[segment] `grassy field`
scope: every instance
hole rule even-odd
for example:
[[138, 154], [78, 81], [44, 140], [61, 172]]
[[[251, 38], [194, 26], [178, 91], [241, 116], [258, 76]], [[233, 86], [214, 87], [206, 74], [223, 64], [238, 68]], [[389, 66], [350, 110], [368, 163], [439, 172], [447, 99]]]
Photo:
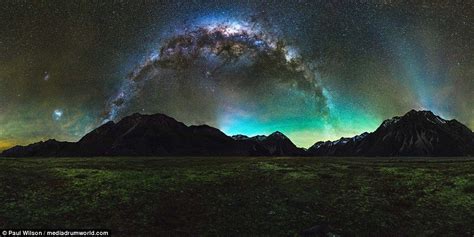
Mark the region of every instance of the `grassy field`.
[[302, 230], [318, 225], [326, 225], [331, 233], [343, 236], [472, 236], [474, 231], [474, 161], [406, 159], [378, 160], [355, 158], [20, 158], [0, 158], [0, 227], [37, 228], [100, 228], [111, 229], [114, 236], [187, 235], [272, 235], [295, 236]]

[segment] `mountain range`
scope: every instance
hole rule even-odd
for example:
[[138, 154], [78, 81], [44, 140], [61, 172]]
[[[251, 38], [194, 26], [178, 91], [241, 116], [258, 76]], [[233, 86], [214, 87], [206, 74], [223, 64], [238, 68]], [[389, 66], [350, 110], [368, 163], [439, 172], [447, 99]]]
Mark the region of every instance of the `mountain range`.
[[375, 131], [370, 133], [366, 132], [356, 136], [333, 141], [317, 142], [308, 149], [299, 148], [287, 137], [282, 133], [277, 131], [267, 136], [263, 135], [250, 137], [243, 135], [228, 136], [218, 129], [206, 125], [188, 126], [164, 114], [144, 115], [136, 113], [126, 117], [116, 123], [111, 121], [106, 123], [87, 134], [76, 142], [61, 142], [52, 139], [24, 146], [16, 146], [2, 152], [0, 156], [7, 157], [25, 157], [34, 156], [55, 157], [78, 156], [470, 156], [474, 155], [474, 133], [466, 126], [455, 120], [445, 120], [429, 111], [418, 111], [412, 110], [404, 115], [385, 120]]
[[316, 156], [320, 155], [329, 156], [470, 156], [474, 155], [474, 134], [469, 128], [456, 120], [445, 120], [429, 111], [419, 111], [411, 110], [403, 116], [398, 116], [385, 120], [374, 132], [370, 133], [366, 132], [350, 138], [342, 138], [336, 141], [317, 142], [307, 150], [308, 154]]

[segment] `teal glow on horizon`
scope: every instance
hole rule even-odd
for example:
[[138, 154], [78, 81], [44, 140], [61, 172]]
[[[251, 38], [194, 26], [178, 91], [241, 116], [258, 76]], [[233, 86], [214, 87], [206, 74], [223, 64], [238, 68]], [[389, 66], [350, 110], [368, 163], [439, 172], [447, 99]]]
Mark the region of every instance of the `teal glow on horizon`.
[[[349, 110], [343, 110], [332, 108], [329, 116], [325, 117], [292, 118], [268, 121], [264, 121], [243, 117], [233, 117], [222, 124], [218, 127], [225, 133], [229, 135], [234, 135], [241, 134], [249, 136], [264, 135], [268, 135], [274, 132], [279, 131], [283, 133], [287, 136], [298, 146], [308, 148], [317, 141], [336, 140], [342, 137], [351, 137], [366, 132], [372, 132], [380, 125], [384, 118], [377, 118], [364, 113], [363, 111], [358, 111], [346, 112]], [[339, 108], [343, 108], [342, 104]]]

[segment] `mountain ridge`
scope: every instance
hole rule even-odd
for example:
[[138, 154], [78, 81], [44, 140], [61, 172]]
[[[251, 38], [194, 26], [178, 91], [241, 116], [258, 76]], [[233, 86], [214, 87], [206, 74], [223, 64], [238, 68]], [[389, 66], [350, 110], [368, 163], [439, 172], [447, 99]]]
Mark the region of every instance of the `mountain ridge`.
[[334, 141], [319, 141], [307, 149], [297, 147], [291, 140], [282, 133], [277, 131], [269, 135], [259, 135], [251, 137], [244, 135], [238, 135], [228, 136], [218, 129], [207, 125], [192, 125], [188, 126], [167, 115], [161, 114], [144, 115], [137, 113], [125, 117], [117, 122], [110, 121], [98, 127], [84, 136], [78, 142], [62, 142], [51, 139], [24, 146], [16, 146], [1, 152], [0, 156], [24, 157], [29, 156], [151, 156], [470, 156], [474, 155], [474, 133], [466, 126], [454, 119], [446, 120], [434, 114], [430, 111], [421, 111], [411, 110], [402, 116], [397, 116], [384, 120], [375, 131], [362, 133], [353, 137], [343, 137]]
[[380, 126], [373, 132], [360, 134], [351, 138], [342, 138], [335, 141], [317, 142], [307, 150], [310, 155], [343, 156], [470, 156], [474, 155], [474, 133], [466, 126], [454, 119], [450, 120], [445, 120], [429, 111], [422, 110], [422, 111], [411, 110], [402, 116], [397, 116], [384, 120]]

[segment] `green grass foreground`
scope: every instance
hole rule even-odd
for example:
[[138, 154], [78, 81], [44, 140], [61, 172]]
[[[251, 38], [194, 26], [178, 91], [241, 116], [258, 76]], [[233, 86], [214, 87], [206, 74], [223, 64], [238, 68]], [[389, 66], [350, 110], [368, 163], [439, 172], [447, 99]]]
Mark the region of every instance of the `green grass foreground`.
[[295, 236], [302, 230], [321, 224], [326, 224], [332, 233], [344, 236], [395, 236], [471, 236], [474, 231], [474, 160], [455, 161], [451, 160], [377, 160], [357, 158], [134, 158], [0, 158], [0, 226], [11, 228], [100, 228], [111, 229], [114, 236], [146, 236], [186, 234], [199, 235], [274, 235]]

